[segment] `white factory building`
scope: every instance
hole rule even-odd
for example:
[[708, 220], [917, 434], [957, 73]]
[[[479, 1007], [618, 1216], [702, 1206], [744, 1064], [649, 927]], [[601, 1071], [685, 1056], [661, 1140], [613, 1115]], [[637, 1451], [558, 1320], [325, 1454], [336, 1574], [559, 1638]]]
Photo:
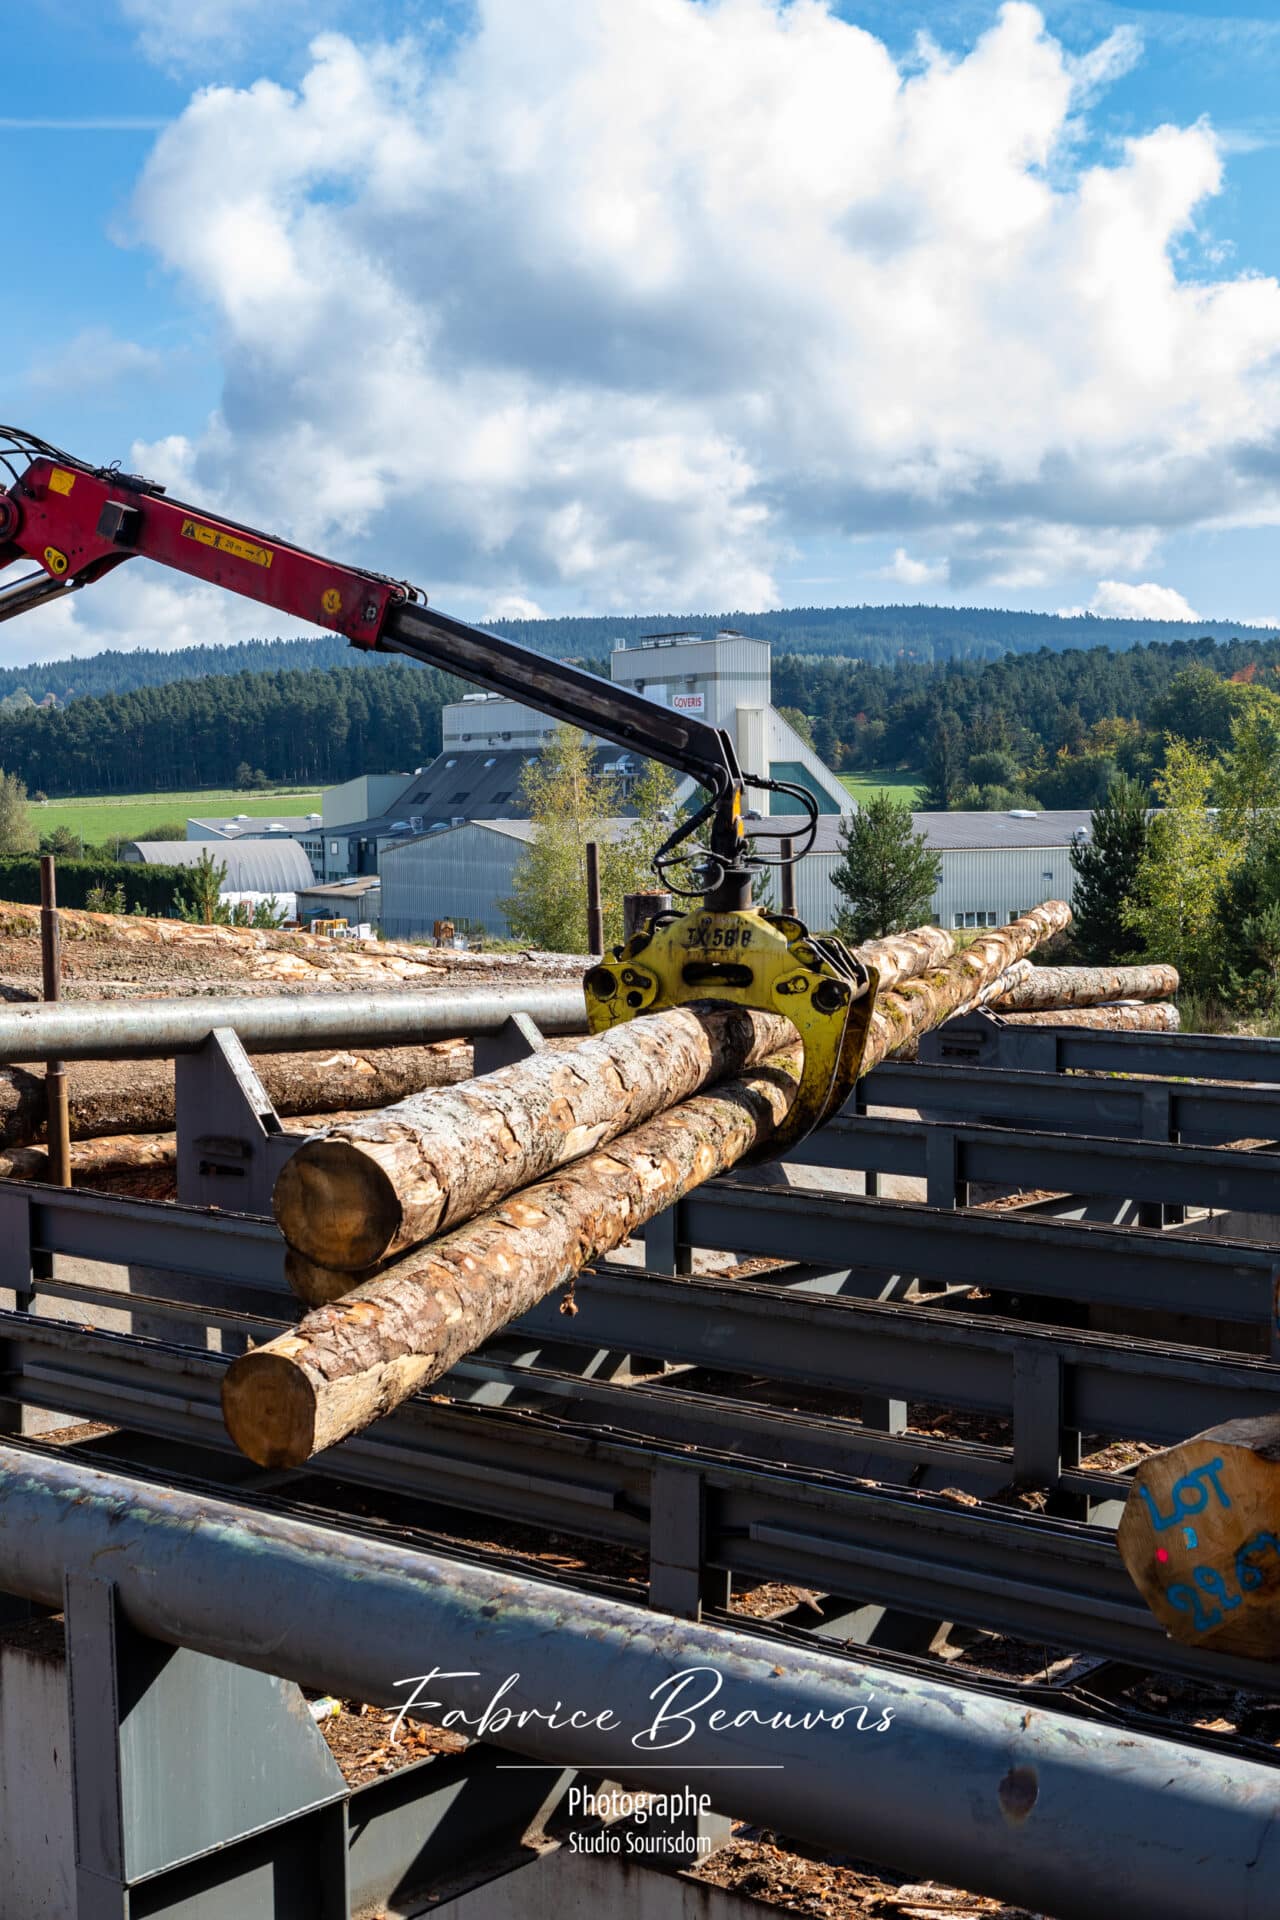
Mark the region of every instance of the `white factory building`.
[[[916, 813], [912, 822], [938, 856], [938, 881], [928, 917], [945, 928], [997, 926], [1048, 899], [1070, 899], [1074, 881], [1070, 850], [1090, 830], [1087, 810], [1035, 813]], [[385, 849], [381, 865], [382, 928], [389, 939], [406, 939], [429, 930], [435, 919], [444, 917], [500, 937], [509, 931], [497, 902], [510, 895], [514, 872], [532, 831], [527, 819], [472, 821]], [[839, 858], [839, 818], [826, 815], [819, 820], [815, 847], [796, 870], [798, 915], [814, 932], [832, 928], [843, 903], [831, 880]], [[808, 825], [802, 816], [773, 818], [762, 831], [802, 833]], [[626, 820], [608, 823], [612, 832], [625, 832]]]

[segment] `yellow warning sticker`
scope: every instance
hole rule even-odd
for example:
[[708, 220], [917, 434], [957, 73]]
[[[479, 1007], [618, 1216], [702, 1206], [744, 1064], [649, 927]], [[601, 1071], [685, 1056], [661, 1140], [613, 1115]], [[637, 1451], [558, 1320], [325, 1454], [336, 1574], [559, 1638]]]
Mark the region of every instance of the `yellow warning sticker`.
[[50, 490], [62, 495], [69, 495], [75, 483], [75, 474], [69, 471], [55, 467], [50, 473], [49, 484]]
[[181, 528], [182, 536], [232, 556], [262, 567], [271, 567], [273, 551], [224, 530], [186, 519]]
[[326, 613], [335, 614], [341, 611], [341, 594], [337, 589], [332, 587], [325, 590], [322, 596], [322, 608]]

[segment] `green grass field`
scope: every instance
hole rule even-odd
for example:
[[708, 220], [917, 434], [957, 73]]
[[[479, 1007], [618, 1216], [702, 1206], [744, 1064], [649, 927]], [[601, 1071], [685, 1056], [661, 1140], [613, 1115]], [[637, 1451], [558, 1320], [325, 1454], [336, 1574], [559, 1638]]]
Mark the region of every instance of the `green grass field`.
[[185, 837], [185, 820], [190, 816], [198, 817], [247, 814], [257, 817], [297, 816], [320, 810], [320, 790], [286, 790], [264, 792], [200, 791], [65, 799], [30, 805], [31, 819], [41, 836], [64, 824], [91, 845], [116, 837], [130, 838], [168, 822], [181, 823], [179, 837]]
[[915, 796], [923, 776], [906, 774], [895, 768], [882, 771], [839, 775], [841, 782], [856, 801], [863, 802], [883, 793], [914, 808], [916, 804]]

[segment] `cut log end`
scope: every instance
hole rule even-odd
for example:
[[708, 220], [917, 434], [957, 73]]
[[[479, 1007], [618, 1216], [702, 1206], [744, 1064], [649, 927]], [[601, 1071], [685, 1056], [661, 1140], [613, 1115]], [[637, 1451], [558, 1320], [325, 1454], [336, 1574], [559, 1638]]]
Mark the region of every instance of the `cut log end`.
[[356, 1273], [372, 1264], [396, 1241], [402, 1222], [402, 1203], [393, 1181], [373, 1156], [341, 1137], [330, 1137], [312, 1142], [283, 1166], [272, 1193], [275, 1217], [291, 1246], [308, 1261]]
[[222, 1383], [221, 1398], [225, 1427], [238, 1448], [263, 1468], [298, 1466], [316, 1451], [316, 1395], [306, 1374], [286, 1357], [263, 1349], [246, 1354], [229, 1369]]

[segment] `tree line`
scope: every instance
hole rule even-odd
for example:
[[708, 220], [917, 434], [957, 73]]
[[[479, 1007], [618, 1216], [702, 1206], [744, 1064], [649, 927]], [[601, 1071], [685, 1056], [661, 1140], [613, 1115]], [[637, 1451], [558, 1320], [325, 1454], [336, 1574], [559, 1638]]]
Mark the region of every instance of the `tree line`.
[[436, 671], [401, 662], [379, 672], [364, 666], [215, 676], [78, 700], [63, 708], [29, 708], [0, 712], [0, 765], [32, 791], [52, 796], [229, 787], [242, 782], [246, 767], [278, 784], [314, 785], [336, 783], [370, 770], [411, 769], [432, 759], [441, 750], [441, 706], [460, 695], [464, 684]]
[[[724, 625], [775, 644], [775, 673], [783, 654], [908, 673], [950, 663], [982, 663], [1013, 656], [1081, 650], [1114, 653], [1156, 644], [1187, 644], [1187, 629], [1184, 623], [1074, 617], [978, 608], [918, 606], [788, 608], [759, 613], [611, 615], [492, 621], [480, 623], [545, 655], [597, 660], [607, 676], [610, 650], [656, 631], [688, 630], [709, 636]], [[0, 669], [0, 700], [22, 694], [37, 703], [51, 693], [59, 703], [195, 678], [339, 667], [353, 662], [352, 649], [341, 635], [261, 639], [236, 644], [120, 651]], [[1211, 648], [1218, 642], [1252, 646], [1230, 622], [1207, 622], [1197, 628], [1197, 644]], [[390, 655], [361, 655], [364, 667], [385, 668], [396, 664]]]

